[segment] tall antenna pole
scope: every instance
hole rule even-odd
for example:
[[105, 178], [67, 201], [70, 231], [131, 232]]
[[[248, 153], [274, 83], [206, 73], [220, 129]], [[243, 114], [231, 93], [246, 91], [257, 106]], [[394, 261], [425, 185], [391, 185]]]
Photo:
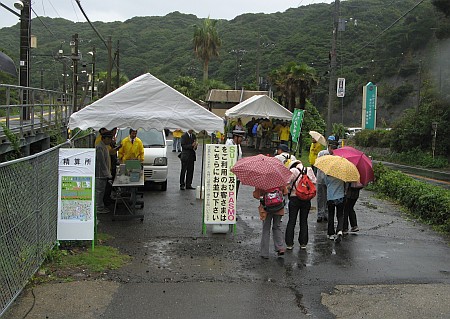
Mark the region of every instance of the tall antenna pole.
[[327, 126], [327, 136], [331, 135], [332, 131], [332, 123], [331, 119], [333, 102], [334, 98], [335, 91], [336, 75], [336, 66], [337, 62], [336, 51], [337, 33], [339, 20], [338, 14], [339, 16], [339, 8], [340, 2], [339, 0], [335, 0], [334, 17], [333, 27], [333, 31], [330, 55], [330, 71], [329, 84], [328, 103]]

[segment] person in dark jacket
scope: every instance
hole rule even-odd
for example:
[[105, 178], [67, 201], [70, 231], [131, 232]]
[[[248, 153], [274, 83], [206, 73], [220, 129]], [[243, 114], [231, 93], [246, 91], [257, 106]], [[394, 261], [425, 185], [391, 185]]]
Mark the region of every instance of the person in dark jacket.
[[180, 154], [181, 163], [180, 182], [180, 190], [191, 189], [196, 189], [192, 185], [193, 176], [194, 172], [194, 163], [196, 159], [196, 150], [198, 145], [195, 134], [194, 134], [192, 129], [182, 135], [181, 139], [181, 143], [182, 151]]

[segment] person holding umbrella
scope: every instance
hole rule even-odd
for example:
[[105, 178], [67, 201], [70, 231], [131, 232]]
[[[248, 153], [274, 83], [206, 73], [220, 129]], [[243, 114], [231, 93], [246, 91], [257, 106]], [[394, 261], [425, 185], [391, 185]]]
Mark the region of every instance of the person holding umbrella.
[[344, 233], [348, 231], [349, 219], [352, 233], [359, 231], [356, 215], [354, 208], [356, 202], [359, 197], [359, 193], [362, 188], [374, 179], [374, 174], [371, 159], [362, 152], [350, 146], [344, 146], [333, 153], [344, 158], [345, 158], [355, 165], [360, 175], [360, 182], [354, 182], [346, 184], [346, 191], [344, 209]]
[[[317, 222], [319, 223], [323, 221], [328, 221], [327, 195], [327, 190], [324, 178], [325, 178], [325, 174], [322, 171], [318, 170], [316, 171], [317, 181], [316, 187], [317, 189], [317, 207], [318, 205]], [[326, 155], [333, 155], [334, 150], [338, 149], [338, 142], [336, 141], [334, 136], [328, 136], [328, 144], [327, 149], [319, 152], [317, 158]]]
[[312, 139], [312, 142], [310, 148], [309, 157], [309, 161], [312, 168], [315, 174], [317, 174], [317, 169], [314, 165], [316, 159], [320, 151], [322, 151], [322, 146], [327, 146], [327, 141], [326, 143], [324, 136], [319, 133], [315, 131], [310, 131], [309, 133]]
[[[339, 179], [329, 175], [325, 175], [325, 182], [327, 190], [327, 200], [328, 218], [327, 239], [334, 240], [338, 243], [342, 240], [343, 234], [344, 212], [344, 199], [345, 193], [344, 182]], [[335, 230], [334, 223], [334, 218], [336, 212], [337, 226]]]
[[[259, 200], [259, 205], [258, 209], [260, 217], [263, 223], [260, 248], [260, 256], [265, 259], [269, 258], [270, 234], [270, 230], [272, 227], [274, 247], [279, 256], [284, 255], [285, 251], [283, 233], [281, 228], [282, 220], [284, 213], [284, 205], [283, 196], [287, 194], [287, 186], [291, 178], [292, 174], [277, 158], [259, 155], [242, 158], [230, 169], [243, 184], [256, 187], [253, 193], [254, 198]], [[266, 199], [281, 203], [269, 207]], [[274, 196], [265, 196], [274, 194]]]
[[356, 214], [354, 207], [359, 197], [360, 190], [363, 188], [363, 184], [356, 182], [346, 183], [345, 194], [344, 210], [343, 231], [344, 233], [348, 233], [349, 229], [349, 221], [351, 228], [351, 232], [357, 232], [359, 231]]
[[[330, 155], [326, 155], [319, 157], [316, 161], [316, 167], [325, 174], [324, 180], [327, 190], [328, 225], [327, 235], [329, 239], [334, 239], [337, 243], [342, 240], [343, 232], [343, 220], [344, 198], [344, 183], [358, 181], [360, 180], [360, 175], [355, 165], [343, 157]], [[338, 222], [336, 230], [334, 226], [334, 217], [336, 213]]]

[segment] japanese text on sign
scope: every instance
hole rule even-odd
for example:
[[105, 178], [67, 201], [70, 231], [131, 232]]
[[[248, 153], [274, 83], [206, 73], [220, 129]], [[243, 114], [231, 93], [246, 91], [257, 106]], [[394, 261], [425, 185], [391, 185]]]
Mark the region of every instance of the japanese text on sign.
[[58, 210], [57, 240], [93, 240], [94, 236], [94, 205], [95, 183], [95, 149], [60, 149], [59, 156]]
[[231, 172], [231, 168], [235, 163], [237, 159], [237, 150], [236, 146], [228, 146], [217, 144], [206, 145], [204, 178], [205, 182], [205, 203], [204, 224], [236, 224], [236, 176]]

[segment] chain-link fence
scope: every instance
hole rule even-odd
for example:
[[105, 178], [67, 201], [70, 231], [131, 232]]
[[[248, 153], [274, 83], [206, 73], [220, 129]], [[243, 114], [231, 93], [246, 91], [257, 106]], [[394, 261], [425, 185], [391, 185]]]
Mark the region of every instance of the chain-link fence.
[[[0, 317], [3, 314], [41, 265], [50, 249], [54, 248], [57, 238], [58, 191], [58, 162], [59, 148], [68, 147], [69, 142], [41, 153], [17, 160], [0, 164]], [[78, 139], [73, 143], [82, 147], [93, 147], [92, 134]]]

